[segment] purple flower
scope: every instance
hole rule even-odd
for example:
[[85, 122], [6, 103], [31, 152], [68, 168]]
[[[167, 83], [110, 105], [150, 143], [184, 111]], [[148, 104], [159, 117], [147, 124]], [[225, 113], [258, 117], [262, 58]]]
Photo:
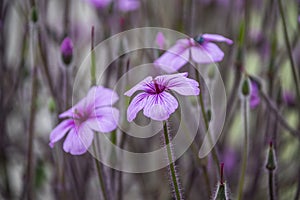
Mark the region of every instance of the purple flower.
[[117, 121], [119, 117], [119, 110], [111, 106], [118, 100], [118, 95], [110, 89], [104, 88], [100, 86], [96, 87], [96, 86], [90, 89], [86, 97], [81, 100], [73, 107], [59, 115], [59, 118], [67, 118], [58, 125], [54, 129], [50, 134], [50, 147], [53, 147], [55, 143], [64, 137], [68, 133], [63, 145], [64, 152], [68, 152], [73, 155], [79, 155], [85, 153], [91, 144], [94, 136], [94, 131], [105, 133], [116, 129], [117, 125]]
[[200, 64], [218, 62], [223, 60], [224, 54], [220, 48], [212, 42], [225, 42], [232, 45], [233, 41], [220, 35], [214, 34], [204, 34], [198, 36], [194, 38], [190, 38], [182, 39], [178, 40], [174, 46], [173, 46], [159, 58], [155, 62], [156, 66], [158, 66], [168, 73], [172, 73], [178, 70], [188, 62], [190, 58], [195, 62]]
[[144, 91], [140, 93], [133, 98], [128, 108], [127, 113], [127, 118], [130, 123], [134, 119], [135, 119], [138, 112], [143, 109], [144, 115], [151, 118], [155, 120], [162, 121], [168, 119], [170, 115], [177, 109], [178, 105], [176, 98], [171, 95], [168, 91], [172, 90], [180, 94], [185, 96], [194, 95], [198, 95], [200, 91], [198, 87], [199, 86], [198, 82], [192, 79], [187, 78], [188, 73], [178, 73], [180, 74], [164, 75], [158, 76], [154, 79], [150, 76], [146, 78], [135, 86], [125, 93], [126, 96], [131, 96], [137, 91], [141, 90]]
[[251, 85], [250, 101], [250, 108], [252, 109], [256, 108], [259, 104], [260, 102], [259, 89], [257, 83], [253, 82], [255, 81], [250, 81]]
[[158, 32], [158, 33], [155, 40], [156, 40], [156, 42], [160, 49], [163, 49], [165, 44], [165, 38], [163, 33], [162, 32]]
[[118, 0], [118, 9], [123, 12], [133, 11], [139, 8], [140, 7], [140, 3], [139, 0]]
[[288, 91], [285, 91], [283, 94], [283, 99], [286, 105], [292, 107], [296, 105], [295, 102], [295, 98], [294, 94]]
[[65, 64], [70, 64], [71, 60], [72, 60], [73, 52], [73, 43], [71, 39], [72, 38], [67, 37], [62, 41], [61, 45], [60, 49], [61, 49], [62, 58]]
[[88, 0], [90, 4], [91, 4], [97, 8], [101, 8], [100, 9], [105, 7], [109, 5], [112, 1], [113, 0]]

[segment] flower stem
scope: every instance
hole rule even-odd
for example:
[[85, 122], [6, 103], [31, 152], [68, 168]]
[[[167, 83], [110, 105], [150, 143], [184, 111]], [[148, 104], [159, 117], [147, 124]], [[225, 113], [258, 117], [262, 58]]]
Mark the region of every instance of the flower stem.
[[92, 87], [94, 85], [96, 85], [96, 62], [95, 58], [94, 43], [94, 26], [92, 26], [91, 33], [91, 72], [90, 70], [91, 74], [91, 83]]
[[165, 144], [166, 146], [168, 159], [170, 164], [169, 166], [171, 175], [172, 183], [173, 188], [175, 192], [175, 196], [174, 194], [176, 200], [180, 200], [183, 199], [182, 196], [181, 191], [180, 193], [179, 182], [178, 177], [175, 169], [175, 165], [173, 159], [173, 155], [172, 153], [170, 139], [167, 126], [167, 121], [165, 121], [164, 124], [164, 134]]
[[273, 171], [271, 170], [269, 170], [269, 182], [268, 180], [269, 184], [269, 198], [270, 200], [274, 200], [274, 196], [273, 185]]
[[[300, 90], [299, 85], [300, 87], [299, 74], [297, 68], [295, 65], [293, 58], [291, 44], [290, 46], [289, 38], [287, 30], [287, 26], [284, 14], [282, 2], [281, 0], [278, 0], [278, 4], [281, 18], [282, 19], [283, 27], [285, 42], [288, 51], [289, 61], [290, 59], [290, 64], [292, 69], [293, 77], [295, 83], [296, 89], [296, 93], [299, 100], [300, 98]], [[298, 102], [298, 108], [300, 107]]]
[[34, 190], [33, 186], [34, 182], [34, 153], [33, 155], [34, 147], [34, 125], [36, 113], [36, 103], [38, 91], [38, 87], [37, 81], [38, 83], [37, 74], [37, 68], [35, 63], [35, 59], [36, 45], [35, 46], [36, 40], [36, 29], [35, 24], [32, 24], [32, 26], [30, 32], [30, 39], [31, 43], [30, 50], [30, 63], [32, 67], [32, 72], [31, 93], [30, 114], [29, 120], [28, 133], [28, 139], [27, 166], [27, 182], [28, 186], [27, 191], [27, 195], [28, 199], [33, 199], [34, 197], [33, 190]]
[[249, 101], [245, 98], [244, 98], [242, 103], [243, 105], [242, 111], [243, 115], [244, 125], [244, 146], [243, 150], [242, 167], [241, 174], [239, 183], [238, 198], [236, 199], [241, 200], [242, 198], [244, 185], [244, 181], [246, 172], [247, 164], [248, 144], [248, 115], [247, 117], [248, 112], [247, 101]]
[[[102, 169], [101, 164], [97, 159], [95, 156], [94, 159], [96, 166], [99, 182], [101, 187], [102, 193], [104, 200], [108, 200], [108, 196], [106, 190], [105, 183], [102, 173]], [[93, 143], [93, 149], [96, 154], [96, 145], [97, 144]]]
[[[205, 112], [205, 108], [203, 99], [202, 90], [199, 94], [199, 100], [201, 108], [202, 115], [204, 120], [206, 130], [208, 131], [207, 134], [208, 134], [209, 142], [212, 143], [212, 139], [209, 130], [209, 123], [206, 111]], [[212, 148], [212, 156], [215, 163], [217, 167], [219, 172], [220, 172], [220, 164], [217, 153], [215, 148]], [[196, 68], [195, 69], [196, 79], [199, 83], [200, 85], [200, 77], [198, 72]]]

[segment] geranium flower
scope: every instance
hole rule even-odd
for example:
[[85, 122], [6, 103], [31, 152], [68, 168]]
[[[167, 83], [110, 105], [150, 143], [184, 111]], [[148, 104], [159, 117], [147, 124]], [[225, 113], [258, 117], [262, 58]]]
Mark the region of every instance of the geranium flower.
[[218, 62], [223, 60], [224, 54], [222, 50], [215, 44], [212, 42], [225, 42], [232, 45], [233, 41], [220, 35], [214, 34], [204, 34], [193, 38], [179, 39], [174, 46], [173, 46], [159, 58], [154, 62], [160, 68], [169, 73], [175, 72], [185, 65], [191, 58], [195, 62], [200, 64]]
[[178, 103], [175, 97], [172, 96], [168, 91], [172, 90], [182, 95], [186, 96], [193, 95], [198, 95], [200, 91], [198, 87], [199, 86], [198, 82], [192, 79], [187, 78], [188, 73], [178, 73], [180, 74], [164, 75], [158, 76], [154, 79], [150, 76], [146, 78], [125, 93], [126, 96], [131, 96], [137, 91], [143, 91], [133, 98], [128, 108], [127, 113], [127, 118], [129, 122], [133, 121], [135, 119], [138, 112], [143, 109], [144, 115], [150, 118], [155, 120], [162, 121], [168, 119], [171, 114], [178, 108]]
[[257, 83], [253, 82], [255, 81], [250, 81], [251, 86], [250, 99], [250, 108], [253, 109], [257, 107], [258, 106], [260, 102], [259, 89]]
[[85, 153], [91, 144], [94, 136], [94, 131], [105, 133], [116, 129], [117, 125], [117, 121], [119, 117], [119, 110], [111, 106], [118, 100], [118, 95], [110, 89], [104, 88], [100, 86], [93, 86], [89, 91], [86, 97], [81, 100], [74, 106], [68, 110], [59, 115], [59, 118], [67, 118], [58, 125], [54, 129], [50, 134], [50, 142], [49, 144], [52, 149], [55, 143], [61, 139], [68, 133], [68, 134], [63, 144], [64, 151], [73, 155], [79, 155]]

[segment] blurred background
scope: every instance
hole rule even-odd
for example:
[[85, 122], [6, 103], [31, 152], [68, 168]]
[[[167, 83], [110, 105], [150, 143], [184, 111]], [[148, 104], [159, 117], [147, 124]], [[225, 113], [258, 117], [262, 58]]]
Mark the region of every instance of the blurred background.
[[[72, 88], [77, 70], [91, 50], [91, 30], [94, 25], [94, 40], [95, 46], [106, 39], [123, 31], [139, 27], [159, 27], [171, 29], [193, 37], [203, 33], [219, 34], [234, 40], [234, 45], [218, 44], [225, 54], [223, 61], [218, 65], [226, 89], [227, 99], [227, 114], [222, 134], [215, 148], [220, 161], [225, 163], [224, 176], [230, 199], [237, 199], [242, 160], [244, 127], [241, 109], [239, 85], [246, 71], [261, 88], [258, 104], [249, 110], [249, 145], [243, 199], [269, 199], [269, 172], [266, 167], [270, 141], [272, 141], [276, 160], [273, 175], [274, 199], [287, 200], [300, 198], [300, 146], [299, 99], [296, 94], [296, 88], [291, 63], [293, 63], [299, 76], [300, 57], [299, 28], [300, 1], [294, 0], [282, 0], [282, 6], [275, 0], [99, 0], [0, 0], [0, 7], [0, 199], [103, 199], [93, 157], [89, 153], [79, 156], [73, 156], [63, 151], [62, 142], [58, 142], [52, 150], [49, 146], [49, 134], [59, 122], [58, 115], [72, 106]], [[102, 165], [107, 187], [110, 192], [109, 199], [173, 199], [167, 168], [148, 173], [134, 174], [116, 171]], [[181, 188], [186, 199], [213, 199], [220, 177], [211, 155], [204, 159], [199, 159], [190, 147], [176, 163], [181, 183]], [[106, 71], [102, 85], [113, 88], [123, 72], [127, 70], [136, 63], [153, 62], [161, 52], [147, 50], [128, 53], [114, 61]], [[139, 152], [146, 152], [151, 148], [159, 147], [159, 137], [150, 141], [141, 141], [131, 137], [124, 138], [122, 131], [118, 130], [116, 145]], [[72, 40], [73, 46], [70, 62], [66, 62], [63, 58], [62, 42], [67, 37]], [[204, 133], [200, 132], [194, 143], [198, 149]], [[113, 55], [119, 49], [111, 47], [107, 49], [108, 55]], [[206, 87], [202, 86], [201, 91], [208, 96]], [[191, 67], [187, 65], [181, 71], [189, 71]], [[166, 39], [168, 48], [173, 45]], [[144, 118], [141, 123], [149, 123]], [[118, 104], [119, 109], [124, 109]], [[97, 63], [102, 61], [98, 58]]]

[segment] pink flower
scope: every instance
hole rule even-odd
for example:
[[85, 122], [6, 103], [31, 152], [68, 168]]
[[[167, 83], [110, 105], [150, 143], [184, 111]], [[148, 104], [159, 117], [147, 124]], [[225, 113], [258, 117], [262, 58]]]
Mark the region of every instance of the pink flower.
[[119, 117], [119, 110], [111, 106], [118, 100], [118, 95], [110, 89], [104, 88], [100, 86], [96, 87], [96, 86], [90, 89], [86, 97], [81, 100], [73, 107], [59, 115], [59, 118], [67, 118], [54, 128], [54, 129], [50, 134], [50, 142], [49, 144], [52, 149], [55, 143], [61, 139], [68, 133], [68, 134], [63, 144], [63, 148], [65, 152], [68, 152], [73, 155], [80, 155], [86, 152], [89, 147], [92, 143], [94, 135], [94, 131], [105, 133], [116, 129], [117, 125], [117, 121], [116, 121]]
[[259, 91], [257, 83], [253, 82], [255, 81], [250, 81], [251, 85], [250, 101], [250, 108], [253, 109], [255, 108], [259, 105], [260, 101]]
[[139, 0], [118, 0], [118, 9], [123, 12], [133, 11], [138, 9], [140, 7], [140, 3]]
[[160, 49], [163, 49], [165, 44], [165, 38], [163, 33], [162, 32], [158, 32], [157, 36], [156, 37], [156, 42]]
[[218, 62], [223, 60], [224, 54], [222, 50], [215, 44], [212, 42], [225, 42], [232, 45], [233, 41], [220, 35], [214, 34], [204, 34], [198, 36], [194, 38], [190, 38], [182, 39], [178, 40], [174, 46], [173, 46], [159, 58], [154, 62], [158, 66], [165, 71], [169, 73], [175, 72], [185, 65], [189, 60], [190, 58], [195, 62], [200, 64]]
[[199, 86], [198, 82], [192, 79], [187, 78], [188, 73], [178, 73], [180, 74], [164, 75], [158, 76], [154, 79], [150, 76], [146, 78], [125, 93], [126, 96], [131, 96], [137, 91], [141, 90], [144, 91], [140, 93], [133, 98], [128, 108], [127, 113], [127, 118], [129, 122], [133, 121], [135, 119], [138, 112], [143, 109], [144, 115], [151, 118], [155, 120], [162, 121], [168, 119], [171, 114], [178, 108], [178, 103], [175, 97], [173, 97], [168, 91], [172, 90], [180, 94], [185, 96], [194, 95], [198, 95], [200, 91], [198, 87]]

